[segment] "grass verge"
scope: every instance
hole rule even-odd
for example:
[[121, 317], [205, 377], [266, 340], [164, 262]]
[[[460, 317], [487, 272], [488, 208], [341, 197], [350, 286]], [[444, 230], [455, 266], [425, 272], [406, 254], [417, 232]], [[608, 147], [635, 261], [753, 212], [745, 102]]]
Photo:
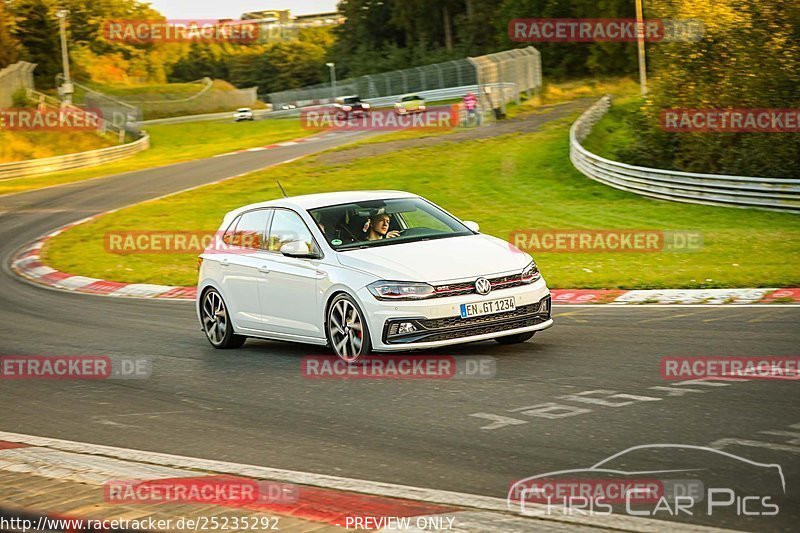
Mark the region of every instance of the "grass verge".
[[77, 131], [66, 133], [54, 131], [13, 131], [0, 129], [0, 163], [22, 161], [37, 158], [45, 158], [112, 146], [116, 144], [111, 136], [105, 136], [89, 131]]
[[236, 123], [229, 121], [212, 121], [165, 125], [154, 125], [147, 128], [151, 138], [151, 148], [134, 156], [115, 162], [85, 169], [54, 173], [36, 177], [26, 177], [0, 181], [0, 195], [67, 183], [129, 171], [137, 170], [201, 158], [246, 148], [265, 145], [310, 135], [312, 132], [302, 128], [297, 119], [275, 119]]
[[119, 281], [190, 285], [196, 282], [196, 256], [191, 254], [173, 255], [160, 254], [124, 255], [106, 253], [103, 242], [106, 232], [134, 230], [215, 230], [225, 212], [245, 204], [278, 197], [274, 182], [279, 179], [290, 195], [357, 189], [401, 189], [423, 195], [464, 219], [479, 221], [482, 231], [508, 240], [513, 231], [524, 229], [633, 229], [688, 230], [702, 232], [703, 249], [687, 253], [542, 253], [535, 256], [551, 288], [631, 288], [797, 286], [800, 282], [796, 264], [800, 256], [800, 225], [795, 215], [760, 211], [690, 205], [648, 199], [600, 185], [577, 172], [569, 162], [568, 131], [573, 118], [554, 121], [536, 132], [402, 150], [355, 160], [345, 165], [330, 166], [309, 158], [162, 199], [133, 206], [79, 226], [51, 240], [43, 252], [47, 263], [61, 271]]
[[635, 134], [626, 119], [639, 110], [643, 100], [637, 96], [629, 96], [614, 101], [607, 114], [593, 127], [592, 132], [584, 141], [582, 145], [591, 152], [605, 158], [620, 161], [618, 153], [632, 144], [636, 139]]

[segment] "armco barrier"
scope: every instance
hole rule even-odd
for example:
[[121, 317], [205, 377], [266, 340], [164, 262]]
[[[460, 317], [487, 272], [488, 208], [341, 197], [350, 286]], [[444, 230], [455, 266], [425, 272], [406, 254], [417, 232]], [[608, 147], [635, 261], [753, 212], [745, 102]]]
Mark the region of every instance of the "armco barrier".
[[588, 151], [580, 144], [591, 131], [592, 127], [605, 115], [611, 105], [611, 97], [605, 96], [583, 113], [570, 129], [570, 157], [574, 166], [587, 177], [618, 189], [654, 198], [682, 202], [733, 207], [756, 208], [794, 212], [800, 212], [800, 179], [789, 179], [733, 176], [682, 172], [629, 165], [603, 158]]
[[139, 152], [149, 148], [149, 136], [145, 132], [142, 137], [133, 142], [111, 147], [65, 155], [0, 164], [0, 180], [38, 175], [52, 172], [69, 170], [88, 167], [125, 158]]

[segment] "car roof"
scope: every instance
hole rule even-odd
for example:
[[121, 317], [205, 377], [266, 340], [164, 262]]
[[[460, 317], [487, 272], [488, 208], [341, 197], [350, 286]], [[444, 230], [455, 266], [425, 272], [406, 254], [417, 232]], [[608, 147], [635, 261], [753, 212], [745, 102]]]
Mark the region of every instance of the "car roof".
[[345, 191], [304, 195], [277, 199], [250, 204], [236, 209], [226, 214], [225, 221], [227, 222], [240, 213], [251, 209], [273, 207], [285, 207], [297, 210], [305, 210], [354, 202], [400, 198], [418, 197], [419, 196], [408, 192], [392, 190], [377, 190], [375, 191]]

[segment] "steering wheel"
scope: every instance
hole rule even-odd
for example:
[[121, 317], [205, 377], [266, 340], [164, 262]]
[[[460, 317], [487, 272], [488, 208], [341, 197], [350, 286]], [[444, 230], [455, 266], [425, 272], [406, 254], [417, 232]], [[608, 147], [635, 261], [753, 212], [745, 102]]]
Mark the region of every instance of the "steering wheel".
[[401, 236], [415, 236], [427, 234], [431, 232], [430, 228], [417, 227], [413, 228], [407, 228], [399, 231]]

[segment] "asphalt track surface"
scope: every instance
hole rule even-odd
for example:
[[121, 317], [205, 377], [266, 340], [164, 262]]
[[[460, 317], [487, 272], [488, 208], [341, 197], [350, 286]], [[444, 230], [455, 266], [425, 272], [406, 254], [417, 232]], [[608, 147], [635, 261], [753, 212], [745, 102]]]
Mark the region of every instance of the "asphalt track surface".
[[[779, 515], [743, 517], [723, 508], [709, 516], [703, 505], [680, 520], [741, 530], [790, 531], [800, 523], [800, 396], [796, 382], [753, 380], [724, 384], [675, 384], [661, 379], [659, 361], [666, 356], [741, 355], [797, 355], [800, 309], [792, 307], [563, 307], [554, 309], [556, 325], [523, 345], [503, 347], [490, 342], [435, 351], [436, 355], [492, 357], [497, 370], [493, 378], [432, 380], [308, 379], [301, 376], [301, 358], [320, 351], [311, 347], [250, 339], [240, 351], [216, 351], [204, 340], [190, 302], [136, 300], [67, 293], [36, 286], [11, 273], [8, 261], [15, 250], [52, 229], [93, 214], [259, 168], [336, 145], [354, 137], [344, 136], [326, 141], [212, 158], [15, 195], [0, 197], [0, 247], [2, 270], [0, 354], [57, 355], [100, 354], [151, 358], [154, 370], [150, 379], [86, 381], [0, 381], [0, 430], [115, 446], [500, 497], [514, 480], [564, 469], [586, 468], [630, 446], [665, 443], [715, 447], [752, 461], [781, 465], [786, 481], [786, 495], [778, 495]], [[642, 450], [615, 461], [615, 466], [628, 472], [693, 468], [683, 477], [702, 480], [706, 486], [733, 488], [738, 496], [760, 494], [775, 478], [763, 468], [708, 452]], [[556, 404], [552, 411], [542, 414], [542, 404]], [[675, 519], [662, 510], [654, 518]], [[538, 405], [538, 416], [523, 408]], [[752, 503], [747, 510], [765, 510]]]

